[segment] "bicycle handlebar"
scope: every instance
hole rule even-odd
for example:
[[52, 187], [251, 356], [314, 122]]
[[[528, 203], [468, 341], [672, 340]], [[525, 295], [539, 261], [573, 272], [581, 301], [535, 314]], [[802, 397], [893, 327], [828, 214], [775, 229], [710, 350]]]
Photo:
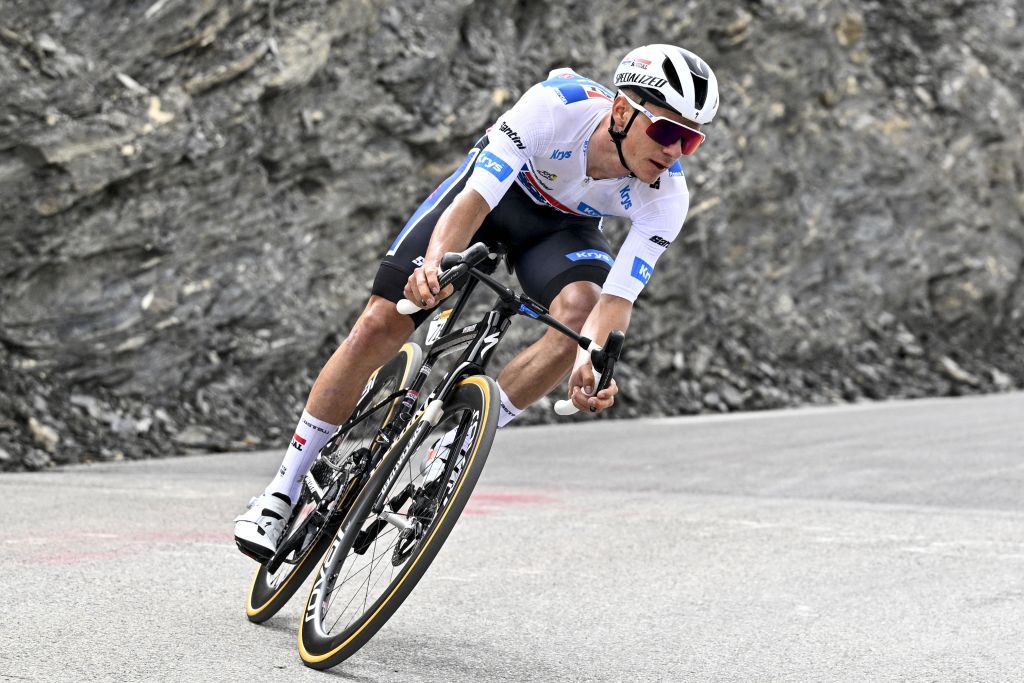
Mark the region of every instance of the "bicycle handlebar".
[[445, 254], [440, 261], [440, 269], [447, 271], [456, 266], [463, 264], [469, 267], [473, 267], [489, 256], [490, 250], [486, 244], [482, 242], [478, 242], [462, 252], [450, 252]]
[[[462, 252], [448, 252], [442, 258], [439, 265], [443, 272], [439, 275], [438, 280], [440, 289], [444, 288], [454, 280], [485, 259], [489, 256], [490, 250], [486, 244], [478, 242]], [[422, 309], [413, 302], [403, 298], [396, 305], [398, 312], [404, 315], [413, 315]]]
[[[609, 386], [612, 380], [615, 365], [621, 353], [625, 335], [621, 330], [614, 330], [610, 332], [603, 346], [599, 346], [594, 342], [576, 334], [553, 319], [543, 315], [547, 322], [578, 341], [581, 346], [590, 352], [596, 383], [595, 395]], [[491, 249], [482, 242], [473, 245], [461, 252], [448, 252], [442, 258], [439, 265], [442, 271], [438, 278], [439, 286], [443, 288], [491, 255]], [[398, 312], [405, 315], [412, 315], [424, 309], [403, 297], [396, 305]], [[568, 400], [560, 400], [555, 403], [554, 410], [560, 415], [565, 416], [575, 414], [579, 410]], [[499, 290], [504, 288], [492, 283], [492, 287], [497, 286]], [[484, 277], [478, 273], [477, 277]]]

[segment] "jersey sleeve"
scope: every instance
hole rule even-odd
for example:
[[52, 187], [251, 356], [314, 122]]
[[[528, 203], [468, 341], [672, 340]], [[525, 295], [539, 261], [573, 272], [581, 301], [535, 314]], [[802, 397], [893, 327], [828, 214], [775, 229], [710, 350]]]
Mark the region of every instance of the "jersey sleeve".
[[488, 131], [488, 144], [477, 156], [473, 172], [467, 183], [467, 187], [476, 190], [493, 210], [514, 181], [517, 174], [527, 160], [549, 145], [554, 134], [552, 107], [554, 99], [547, 90], [538, 84], [526, 92], [512, 108], [504, 113]]
[[633, 302], [652, 278], [657, 261], [681, 230], [688, 208], [688, 195], [682, 195], [657, 200], [641, 208], [636, 215], [630, 216], [632, 224], [620, 248], [603, 287], [603, 292], [623, 298]]

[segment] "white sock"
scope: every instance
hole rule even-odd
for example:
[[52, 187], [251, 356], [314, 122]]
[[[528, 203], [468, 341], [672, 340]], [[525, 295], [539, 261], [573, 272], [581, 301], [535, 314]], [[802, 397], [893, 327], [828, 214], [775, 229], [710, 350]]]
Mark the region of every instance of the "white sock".
[[279, 493], [286, 494], [293, 505], [296, 501], [301, 485], [302, 479], [309, 469], [317, 454], [337, 429], [338, 425], [328, 423], [314, 417], [304, 410], [295, 431], [288, 449], [276, 476], [264, 492], [268, 494]]
[[500, 408], [498, 422], [498, 428], [504, 427], [524, 411], [526, 409], [520, 409], [513, 404], [499, 384], [500, 402]]

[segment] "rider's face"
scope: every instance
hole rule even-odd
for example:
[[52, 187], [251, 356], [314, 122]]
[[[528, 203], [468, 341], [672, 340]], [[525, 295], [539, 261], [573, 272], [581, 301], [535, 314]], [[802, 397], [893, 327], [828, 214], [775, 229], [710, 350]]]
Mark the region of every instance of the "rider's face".
[[[652, 124], [644, 114], [637, 114], [622, 145], [622, 150], [630, 169], [643, 182], [652, 183], [666, 170], [682, 156], [682, 142], [677, 142], [670, 145], [661, 145], [647, 135], [646, 128]], [[623, 97], [619, 96], [614, 102], [613, 110], [618, 130], [624, 128], [635, 110]], [[699, 131], [700, 125], [683, 117], [676, 112], [659, 107], [650, 103], [644, 103], [643, 107], [656, 116], [666, 117]]]

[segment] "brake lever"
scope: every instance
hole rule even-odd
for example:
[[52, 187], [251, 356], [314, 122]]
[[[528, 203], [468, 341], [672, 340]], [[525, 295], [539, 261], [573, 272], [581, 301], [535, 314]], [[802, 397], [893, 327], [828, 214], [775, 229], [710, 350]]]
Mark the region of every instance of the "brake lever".
[[[614, 329], [609, 335], [604, 346], [593, 348], [590, 353], [596, 384], [595, 395], [609, 386], [613, 378], [614, 367], [620, 355], [624, 341], [624, 332]], [[580, 410], [569, 400], [560, 400], [555, 403], [554, 410], [557, 414], [565, 416], [574, 414]]]
[[[469, 266], [464, 263], [461, 263], [443, 272], [438, 278], [439, 290], [443, 290], [446, 286], [469, 270]], [[398, 312], [404, 315], [412, 315], [422, 310], [427, 310], [420, 307], [411, 301], [403, 298], [395, 304]]]
[[591, 353], [593, 365], [598, 382], [595, 394], [608, 387], [611, 382], [615, 365], [620, 355], [624, 341], [624, 333], [619, 330], [613, 330], [609, 335], [605, 344], [602, 348]]
[[[447, 252], [442, 258], [439, 265], [443, 272], [438, 276], [439, 289], [443, 290], [450, 283], [465, 273], [472, 267], [490, 256], [490, 249], [483, 242], [478, 242], [462, 252]], [[403, 298], [396, 303], [396, 308], [402, 315], [413, 315], [423, 309], [407, 299]]]

